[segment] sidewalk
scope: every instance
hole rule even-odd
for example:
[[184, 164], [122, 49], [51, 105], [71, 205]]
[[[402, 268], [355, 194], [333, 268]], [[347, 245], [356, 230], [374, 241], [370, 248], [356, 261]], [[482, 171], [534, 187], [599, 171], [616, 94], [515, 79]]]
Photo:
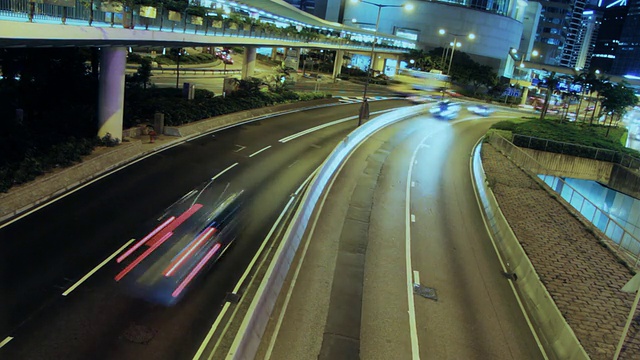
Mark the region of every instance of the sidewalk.
[[[593, 231], [594, 226], [585, 226], [575, 210], [569, 211], [561, 201], [552, 196], [512, 162], [489, 144], [485, 143], [482, 152], [483, 166], [501, 209], [536, 270], [538, 275], [584, 348], [593, 360], [607, 360], [612, 359], [635, 295], [622, 292], [621, 288], [633, 277], [632, 273], [611, 251], [601, 244], [597, 230]], [[640, 311], [637, 311], [619, 359], [640, 359]]]

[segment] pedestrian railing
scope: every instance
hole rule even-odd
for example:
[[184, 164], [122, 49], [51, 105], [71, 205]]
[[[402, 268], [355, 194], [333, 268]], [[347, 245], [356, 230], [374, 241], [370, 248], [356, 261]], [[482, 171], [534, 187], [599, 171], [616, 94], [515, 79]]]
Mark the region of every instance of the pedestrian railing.
[[[208, 17], [202, 18], [195, 24], [190, 15], [182, 14], [177, 17], [167, 10], [157, 9], [157, 15], [154, 19], [142, 16], [137, 12], [125, 7], [124, 11], [120, 10], [104, 11], [109, 9], [110, 3], [97, 0], [58, 0], [56, 5], [34, 0], [0, 0], [0, 18], [16, 21], [24, 21], [40, 23], [49, 23], [82, 26], [105, 27], [118, 27], [122, 28], [204, 35], [254, 38], [270, 40], [294, 41], [318, 45], [328, 44], [351, 50], [370, 50], [371, 42], [353, 40], [341, 37], [321, 37], [321, 39], [309, 38], [301, 34], [272, 33], [258, 27], [250, 26], [248, 29], [241, 25], [227, 26]], [[380, 50], [402, 51], [407, 50], [393, 42], [387, 42], [379, 38], [376, 47]]]
[[608, 214], [605, 210], [601, 209], [578, 191], [560, 178], [550, 175], [546, 175], [546, 168], [517, 146], [498, 134], [493, 133], [489, 135], [489, 142], [494, 146], [500, 150], [524, 170], [540, 178], [553, 190], [557, 192], [573, 207], [577, 210], [588, 220], [608, 237], [613, 243], [613, 247], [631, 257], [634, 262], [633, 266], [637, 267], [640, 261], [640, 240], [636, 236]]

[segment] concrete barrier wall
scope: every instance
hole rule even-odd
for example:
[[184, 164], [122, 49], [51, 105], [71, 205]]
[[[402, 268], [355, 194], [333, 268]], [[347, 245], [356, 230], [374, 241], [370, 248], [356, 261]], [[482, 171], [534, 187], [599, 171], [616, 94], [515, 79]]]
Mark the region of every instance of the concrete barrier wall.
[[567, 155], [536, 150], [525, 148], [520, 148], [548, 170], [546, 174], [561, 177], [565, 177], [597, 181], [606, 184], [609, 182], [613, 166], [613, 163]]
[[0, 221], [7, 219], [30, 209], [81, 184], [86, 182], [119, 166], [141, 152], [141, 140], [120, 144], [114, 150], [86, 161], [79, 163], [50, 176], [45, 177], [13, 189], [9, 193], [0, 195]]
[[426, 111], [426, 105], [419, 105], [392, 111], [382, 115], [362, 125], [347, 136], [333, 151], [325, 161], [313, 179], [301, 202], [265, 275], [235, 338], [227, 358], [240, 359], [254, 359], [266, 327], [291, 264], [300, 243], [307, 230], [307, 226], [322, 194], [331, 180], [343, 163], [359, 144], [372, 134], [389, 125]]
[[640, 175], [639, 173], [622, 166], [618, 164], [614, 164], [609, 181], [607, 185], [613, 189], [638, 199], [640, 199]]
[[517, 278], [514, 284], [544, 348], [550, 359], [567, 360], [578, 360], [589, 359], [588, 355], [552, 299], [546, 288], [540, 280], [533, 266], [501, 211], [493, 193], [488, 185], [480, 157], [481, 145], [478, 145], [474, 151], [473, 160], [473, 176], [477, 194], [481, 204], [486, 224], [498, 249], [500, 255], [508, 267], [507, 271], [516, 274]]

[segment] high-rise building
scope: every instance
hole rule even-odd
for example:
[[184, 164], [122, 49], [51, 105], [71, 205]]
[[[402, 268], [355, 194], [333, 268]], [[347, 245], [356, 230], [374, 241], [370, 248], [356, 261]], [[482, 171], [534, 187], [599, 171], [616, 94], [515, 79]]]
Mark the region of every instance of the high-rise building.
[[628, 5], [628, 12], [622, 30], [616, 52], [616, 57], [612, 65], [611, 73], [615, 75], [631, 75], [640, 76], [640, 0], [629, 0]]
[[599, 24], [599, 29], [589, 69], [595, 70], [599, 70], [604, 73], [611, 73], [622, 31], [626, 19], [628, 8], [627, 6], [613, 6], [607, 7], [603, 4], [596, 10], [602, 13], [602, 19]]
[[578, 69], [589, 69], [592, 56], [594, 51], [602, 15], [601, 13], [590, 9], [588, 9], [583, 11], [580, 28], [576, 38], [576, 43], [580, 46], [577, 46], [573, 56], [571, 57], [569, 66]]

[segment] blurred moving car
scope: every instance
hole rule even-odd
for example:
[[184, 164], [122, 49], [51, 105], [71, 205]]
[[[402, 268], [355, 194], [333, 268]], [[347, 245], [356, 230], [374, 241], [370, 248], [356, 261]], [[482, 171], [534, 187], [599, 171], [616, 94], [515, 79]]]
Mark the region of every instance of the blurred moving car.
[[444, 101], [441, 101], [432, 106], [429, 111], [434, 117], [442, 119], [449, 120], [456, 118], [458, 114], [462, 107], [459, 103], [452, 102], [448, 100]]
[[184, 295], [188, 286], [199, 276], [205, 273], [224, 253], [236, 238], [241, 219], [242, 191], [218, 194], [210, 188], [211, 181], [199, 189], [193, 190], [167, 209], [158, 220], [158, 225], [142, 239], [136, 242], [116, 258], [117, 263], [127, 264], [115, 277], [116, 281], [123, 284], [127, 292], [136, 297], [165, 305], [172, 305], [178, 302]]
[[484, 105], [472, 105], [467, 108], [467, 110], [477, 115], [484, 116], [488, 116], [495, 111], [494, 110], [494, 109]]
[[232, 51], [231, 49], [224, 47], [226, 48], [219, 49], [221, 48], [217, 48], [215, 51], [215, 56], [221, 60], [225, 64], [233, 64], [234, 62], [231, 55]]
[[408, 96], [407, 99], [408, 100], [414, 104], [422, 104], [433, 101], [431, 97], [424, 95], [411, 95], [413, 96]]

